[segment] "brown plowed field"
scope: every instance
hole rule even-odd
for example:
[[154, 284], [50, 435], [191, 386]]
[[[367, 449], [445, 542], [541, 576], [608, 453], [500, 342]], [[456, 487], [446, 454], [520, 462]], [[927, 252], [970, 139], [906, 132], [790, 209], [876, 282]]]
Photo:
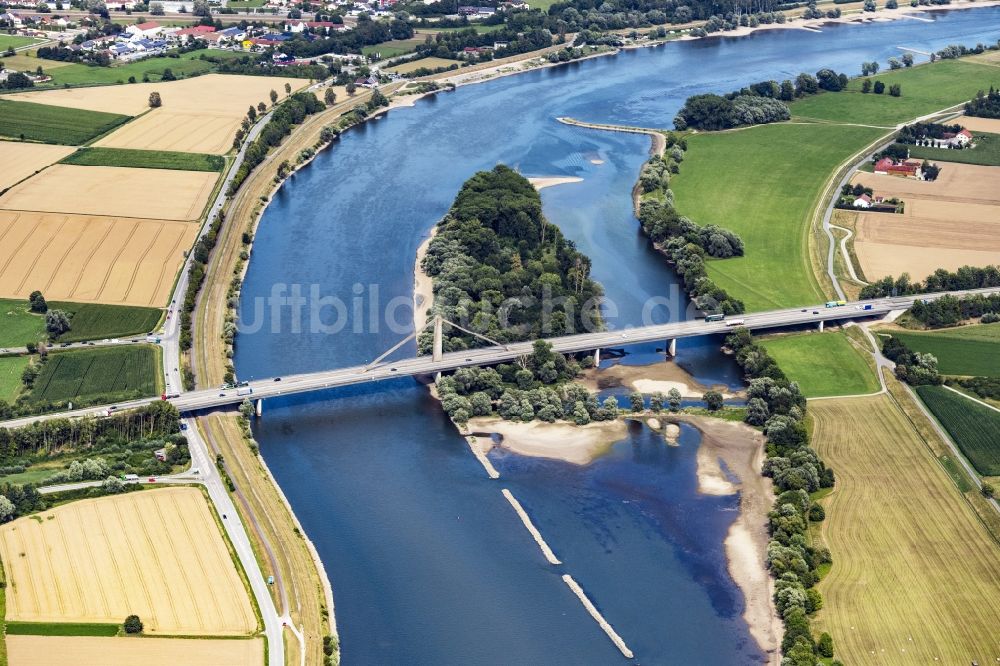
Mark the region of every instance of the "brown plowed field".
[[948, 123], [955, 123], [959, 124], [973, 132], [982, 132], [1000, 134], [1000, 119], [981, 118], [964, 115]]
[[175, 277], [197, 233], [197, 225], [174, 221], [10, 211], [0, 211], [0, 297], [26, 298], [33, 290], [41, 290], [49, 299], [133, 305], [161, 306], [168, 300]]
[[[10, 621], [119, 623], [130, 614], [140, 615], [146, 633], [204, 635], [247, 635], [256, 632], [258, 624], [244, 585], [200, 489], [188, 487], [171, 487], [74, 502], [31, 517], [21, 518], [0, 527], [0, 552], [7, 577], [7, 617]], [[82, 663], [76, 659], [64, 663]]]
[[122, 216], [163, 220], [198, 220], [218, 179], [219, 173], [136, 168], [75, 166], [61, 164], [50, 167], [40, 174], [12, 188], [0, 198], [0, 209], [92, 215]]
[[905, 202], [905, 212], [900, 215], [881, 213], [859, 213], [854, 247], [866, 277], [870, 280], [905, 272], [915, 279], [922, 279], [939, 268], [954, 270], [965, 265], [981, 266], [1000, 263], [1000, 168], [947, 163], [939, 163], [943, 171], [934, 183], [859, 172], [852, 180], [873, 188], [876, 195], [897, 196]]
[[0, 142], [0, 191], [10, 187], [39, 170], [53, 164], [76, 150], [74, 147], [16, 142]]
[[76, 637], [13, 635], [6, 638], [9, 663], [13, 666], [64, 666], [68, 664], [79, 666], [132, 666], [139, 664], [147, 666], [258, 666], [264, 662], [263, 640], [259, 639], [236, 640], [226, 639], [182, 639], [117, 637]]

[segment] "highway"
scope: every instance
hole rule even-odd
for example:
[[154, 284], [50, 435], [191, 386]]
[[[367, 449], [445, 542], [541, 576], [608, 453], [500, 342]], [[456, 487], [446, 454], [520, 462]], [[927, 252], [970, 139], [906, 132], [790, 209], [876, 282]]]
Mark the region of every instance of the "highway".
[[[238, 404], [247, 399], [255, 400], [409, 376], [428, 375], [464, 367], [491, 365], [512, 360], [532, 352], [531, 341], [443, 354], [439, 361], [427, 356], [384, 362], [374, 366], [356, 366], [252, 381], [239, 388], [209, 389], [169, 394], [168, 400], [184, 413]], [[725, 321], [709, 322], [702, 319], [627, 329], [570, 335], [548, 339], [555, 351], [563, 353], [585, 352], [607, 348], [616, 348], [636, 344], [723, 333], [734, 329], [737, 322], [752, 330], [805, 325], [882, 316], [893, 310], [907, 309], [917, 300], [934, 300], [943, 296], [999, 293], [1000, 288], [983, 289], [918, 295], [853, 302], [837, 307], [814, 306], [761, 312], [732, 317]], [[10, 420], [0, 424], [5, 427], [16, 427], [40, 420], [105, 414], [109, 405]], [[114, 410], [133, 408], [154, 402], [160, 398], [150, 397], [109, 406]], [[179, 386], [179, 377], [168, 372], [168, 385]], [[167, 339], [175, 345], [172, 328]]]

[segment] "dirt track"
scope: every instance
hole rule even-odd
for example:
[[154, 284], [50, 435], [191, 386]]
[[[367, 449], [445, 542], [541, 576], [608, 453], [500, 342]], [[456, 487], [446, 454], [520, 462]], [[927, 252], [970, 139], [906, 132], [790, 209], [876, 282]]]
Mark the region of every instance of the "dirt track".
[[115, 167], [86, 167], [59, 164], [52, 167], [12, 188], [0, 198], [0, 209], [90, 215], [124, 216], [128, 217], [193, 221], [199, 219], [218, 178], [218, 173]]
[[186, 639], [107, 637], [67, 637], [12, 635], [6, 637], [9, 662], [14, 666], [63, 666], [67, 664], [113, 666], [179, 666], [259, 666], [264, 660], [263, 640], [259, 639], [238, 640]]
[[163, 306], [168, 299], [175, 276], [197, 232], [197, 226], [190, 223], [161, 220], [139, 220], [131, 218], [6, 211], [0, 211], [0, 296], [24, 298], [36, 289], [41, 290], [51, 299], [135, 305]]
[[7, 576], [7, 620], [47, 622], [121, 622], [129, 613], [141, 616], [148, 634], [245, 635], [255, 632], [258, 624], [244, 585], [200, 489], [172, 487], [78, 501], [29, 517], [22, 518], [0, 527], [0, 551]]

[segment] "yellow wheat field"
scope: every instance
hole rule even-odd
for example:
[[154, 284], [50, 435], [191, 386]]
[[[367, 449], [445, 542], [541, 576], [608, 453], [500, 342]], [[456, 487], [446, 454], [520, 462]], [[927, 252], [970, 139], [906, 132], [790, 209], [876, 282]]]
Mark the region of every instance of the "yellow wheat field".
[[102, 215], [174, 220], [198, 220], [218, 179], [218, 173], [134, 168], [77, 166], [58, 164], [12, 188], [0, 198], [0, 209], [92, 215]]
[[33, 290], [41, 290], [51, 299], [115, 304], [161, 306], [168, 300], [174, 280], [197, 233], [197, 225], [176, 221], [9, 211], [0, 211], [0, 297], [26, 298]]
[[165, 638], [103, 637], [70, 637], [13, 635], [6, 638], [8, 661], [13, 666], [64, 666], [68, 664], [79, 666], [184, 666], [258, 666], [264, 662], [263, 639], [230, 640]]
[[201, 112], [183, 113], [166, 110], [158, 110], [130, 122], [94, 144], [103, 147], [219, 154], [224, 154], [231, 150], [235, 134], [241, 123], [243, 115]]
[[51, 622], [122, 622], [130, 613], [141, 617], [146, 633], [204, 635], [245, 635], [255, 632], [258, 625], [243, 583], [200, 489], [187, 487], [173, 487], [74, 502], [31, 517], [22, 518], [0, 527], [0, 552], [7, 577], [7, 620]]
[[0, 141], [0, 191], [4, 190], [44, 168], [60, 160], [76, 150], [74, 147], [16, 142], [6, 142]]
[[940, 162], [942, 172], [938, 179], [932, 182], [859, 172], [852, 180], [873, 188], [876, 195], [901, 198], [905, 205], [903, 214], [859, 213], [854, 248], [866, 278], [870, 280], [907, 272], [916, 280], [922, 279], [939, 268], [954, 270], [962, 266], [995, 264], [1000, 253], [1000, 168]]
[[249, 105], [264, 102], [270, 106], [269, 93], [273, 88], [284, 99], [284, 83], [289, 83], [294, 91], [306, 85], [307, 81], [289, 78], [214, 74], [207, 74], [176, 81], [64, 89], [19, 93], [5, 96], [5, 99], [17, 99], [43, 104], [129, 115], [137, 115], [149, 110], [148, 99], [151, 92], [159, 92], [162, 100], [161, 110], [216, 113], [220, 112], [245, 114]]
[[904, 414], [887, 395], [875, 397], [811, 401], [808, 410], [814, 422], [813, 445], [837, 474], [837, 488], [825, 501], [827, 519], [821, 524], [823, 537], [833, 554], [833, 568], [819, 585], [826, 602], [817, 619], [818, 630], [830, 632], [834, 639], [837, 658], [846, 664], [973, 664], [996, 664], [1000, 655], [1000, 551]]

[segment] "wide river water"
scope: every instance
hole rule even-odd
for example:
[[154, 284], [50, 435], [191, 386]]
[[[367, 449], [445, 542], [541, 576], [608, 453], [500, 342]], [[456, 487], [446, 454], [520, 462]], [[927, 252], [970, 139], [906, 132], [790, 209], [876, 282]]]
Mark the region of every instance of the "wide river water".
[[[559, 577], [571, 573], [631, 648], [638, 664], [748, 664], [762, 658], [742, 619], [743, 597], [727, 572], [722, 542], [738, 508], [738, 497], [707, 497], [697, 494], [695, 455], [699, 435], [685, 428], [679, 447], [669, 447], [639, 426], [595, 464], [583, 467], [495, 452], [492, 457], [503, 478], [491, 482], [426, 389], [410, 379], [269, 401], [255, 431], [263, 455], [320, 554], [332, 584], [345, 664], [609, 664], [626, 662]], [[1000, 7], [922, 14], [916, 19], [826, 27], [822, 31], [768, 30], [745, 37], [678, 42], [490, 81], [426, 99], [349, 132], [281, 188], [263, 216], [241, 299], [242, 327], [234, 360], [241, 379], [354, 365], [374, 358], [408, 333], [415, 250], [471, 173], [503, 162], [530, 176], [578, 176], [585, 181], [543, 190], [544, 213], [593, 260], [593, 276], [606, 287], [609, 326], [622, 327], [685, 317], [673, 274], [639, 233], [629, 194], [650, 146], [646, 137], [597, 132], [559, 124], [556, 117], [667, 128], [684, 98], [699, 92], [724, 92], [756, 80], [789, 78], [825, 67], [856, 74], [863, 60], [885, 61], [905, 47], [928, 53], [952, 43], [996, 42], [1000, 25]], [[739, 385], [739, 374], [718, 352], [719, 339], [681, 341], [679, 362], [703, 382]], [[503, 486], [514, 491], [564, 564], [550, 567], [499, 491]], [[301, 317], [269, 297], [283, 290], [306, 297]], [[318, 331], [309, 318], [320, 297], [344, 303], [319, 312], [328, 329]], [[648, 362], [658, 357], [653, 345], [631, 351], [628, 362]]]

